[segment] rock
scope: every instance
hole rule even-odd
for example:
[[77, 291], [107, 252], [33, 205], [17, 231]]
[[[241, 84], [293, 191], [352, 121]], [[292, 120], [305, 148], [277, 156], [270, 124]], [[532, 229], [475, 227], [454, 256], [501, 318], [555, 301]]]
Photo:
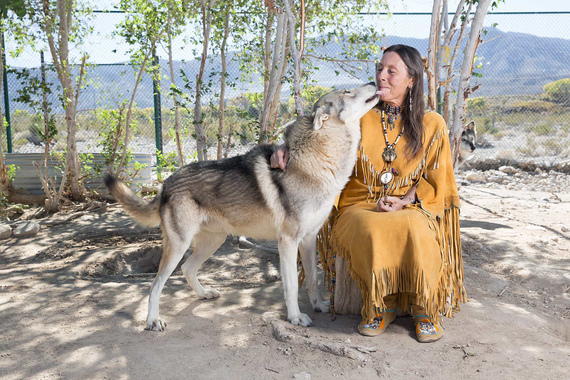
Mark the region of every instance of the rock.
[[12, 228], [8, 225], [4, 224], [0, 224], [0, 239], [5, 239], [11, 236], [12, 234]]
[[568, 228], [567, 228], [564, 226], [561, 227], [561, 232], [568, 232], [569, 231]]
[[19, 224], [15, 227], [13, 231], [13, 235], [16, 237], [24, 237], [33, 236], [37, 234], [38, 233], [40, 229], [40, 225], [36, 222], [32, 221], [28, 221]]
[[497, 169], [501, 172], [508, 174], [511, 174], [517, 172], [517, 171], [518, 170], [511, 166], [502, 166]]
[[542, 197], [541, 200], [543, 202], [550, 202], [550, 200], [548, 198], [544, 197]]
[[480, 174], [473, 172], [471, 173], [470, 173], [465, 176], [465, 180], [467, 180], [471, 182], [487, 182], [487, 181], [486, 177]]
[[310, 373], [306, 372], [299, 372], [301, 373], [294, 374], [293, 377], [294, 379], [298, 379], [309, 380], [311, 379], [311, 377]]

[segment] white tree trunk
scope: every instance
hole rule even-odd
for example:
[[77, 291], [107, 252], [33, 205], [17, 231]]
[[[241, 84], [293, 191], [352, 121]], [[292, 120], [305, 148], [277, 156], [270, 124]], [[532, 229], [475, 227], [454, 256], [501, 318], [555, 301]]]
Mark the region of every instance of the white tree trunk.
[[434, 0], [432, 11], [430, 30], [427, 65], [428, 93], [428, 108], [433, 110], [437, 109], [437, 82], [438, 80], [436, 70], [436, 59], [439, 31], [438, 31], [441, 4], [441, 0]]
[[461, 30], [458, 36], [454, 47], [451, 46], [451, 42], [457, 30], [457, 23], [463, 11], [465, 0], [461, 0], [458, 5], [452, 21], [443, 37], [442, 47], [446, 50], [442, 56], [441, 69], [443, 69], [443, 61], [445, 60], [447, 67], [445, 71], [445, 78], [442, 74], [443, 81], [442, 79], [439, 84], [443, 89], [443, 96], [442, 115], [448, 125], [450, 121], [449, 102], [449, 98], [451, 86], [451, 82], [453, 78], [453, 70], [459, 47], [463, 39], [465, 28], [469, 21], [471, 10], [471, 3], [469, 6], [461, 25]]
[[296, 34], [296, 20], [293, 11], [294, 7], [293, 0], [284, 0], [284, 3], [289, 25], [289, 45], [292, 53], [294, 64], [294, 80], [293, 84], [294, 90], [294, 97], [296, 112], [298, 116], [303, 116], [304, 114], [301, 95], [301, 63], [304, 47], [304, 23], [305, 25], [304, 1], [301, 0], [301, 11], [299, 49], [297, 50], [295, 38]]
[[453, 117], [453, 121], [450, 132], [450, 136], [452, 156], [454, 163], [457, 157], [461, 133], [461, 128], [464, 118], [466, 101], [471, 91], [469, 84], [473, 68], [473, 64], [476, 50], [480, 42], [480, 37], [483, 26], [484, 19], [491, 4], [492, 0], [479, 0], [477, 8], [472, 22], [469, 36], [464, 53], [457, 93], [457, 99], [454, 108]]
[[[174, 121], [175, 127], [175, 139], [179, 160], [180, 167], [184, 166], [184, 157], [181, 138], [180, 137], [180, 115], [178, 104], [178, 96], [176, 92], [173, 92], [174, 115], [175, 117]], [[169, 7], [168, 23], [167, 27], [168, 37], [168, 46], [169, 64], [169, 68], [172, 86], [176, 88], [176, 83], [174, 69], [173, 65], [172, 44], [172, 17], [170, 8]]]
[[199, 161], [208, 160], [206, 138], [203, 125], [202, 114], [201, 96], [205, 65], [208, 55], [208, 49], [209, 39], [212, 21], [212, 15], [211, 8], [214, 4], [216, 0], [210, 0], [208, 3], [206, 0], [202, 0], [202, 20], [203, 42], [203, 49], [200, 68], [196, 78], [196, 95], [194, 111], [195, 131], [197, 146], [197, 156]]
[[264, 99], [264, 105], [260, 117], [260, 132], [259, 143], [267, 143], [269, 136], [269, 123], [271, 115], [271, 106], [274, 102], [276, 96], [279, 97], [279, 93], [276, 93], [282, 78], [283, 69], [286, 65], [286, 50], [287, 46], [286, 42], [287, 34], [287, 20], [284, 14], [282, 13], [277, 15], [277, 26], [275, 32], [275, 41], [273, 45], [273, 54], [270, 73], [267, 85], [267, 90]]
[[226, 47], [227, 41], [229, 34], [229, 23], [230, 9], [228, 5], [226, 12], [224, 22], [224, 33], [221, 48], [221, 60], [222, 68], [220, 89], [219, 110], [219, 120], [217, 142], [217, 159], [221, 159], [223, 155], [223, 130], [224, 122], [225, 100], [226, 78], [227, 72], [226, 51]]

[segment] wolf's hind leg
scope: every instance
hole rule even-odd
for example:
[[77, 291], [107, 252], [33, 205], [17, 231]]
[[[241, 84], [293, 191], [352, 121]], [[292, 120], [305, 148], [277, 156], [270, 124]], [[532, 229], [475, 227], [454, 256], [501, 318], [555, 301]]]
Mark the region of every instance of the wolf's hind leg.
[[219, 297], [220, 293], [216, 289], [210, 288], [204, 288], [200, 283], [197, 277], [197, 272], [205, 261], [214, 254], [219, 247], [223, 244], [227, 236], [225, 233], [208, 233], [204, 232], [196, 235], [194, 239], [194, 251], [182, 266], [183, 273], [188, 282], [192, 287], [199, 298], [208, 299]]
[[304, 237], [299, 246], [299, 250], [301, 255], [302, 264], [305, 272], [309, 297], [314, 311], [321, 312], [329, 312], [329, 304], [322, 301], [318, 290], [317, 267], [316, 257], [317, 249], [316, 234], [310, 233]]
[[163, 251], [157, 274], [150, 288], [150, 292], [146, 330], [163, 331], [166, 326], [166, 322], [160, 318], [159, 311], [159, 301], [160, 295], [167, 280], [172, 273], [190, 245], [190, 241], [181, 240], [179, 236], [175, 235], [170, 236], [165, 232], [163, 239]]

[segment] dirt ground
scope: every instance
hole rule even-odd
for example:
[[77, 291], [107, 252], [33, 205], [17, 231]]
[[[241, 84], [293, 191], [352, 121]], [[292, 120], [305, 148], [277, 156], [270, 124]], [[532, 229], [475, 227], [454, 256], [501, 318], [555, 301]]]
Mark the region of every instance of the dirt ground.
[[[485, 184], [464, 184], [459, 192], [463, 200], [461, 218], [466, 286], [470, 300], [453, 319], [445, 319], [445, 337], [432, 345], [416, 343], [411, 317], [399, 317], [383, 335], [371, 339], [357, 334], [358, 316], [339, 316], [332, 322], [329, 314], [312, 313], [305, 290], [301, 290], [300, 305], [314, 320], [314, 326], [306, 328], [274, 323], [286, 317], [276, 254], [262, 249], [240, 248], [236, 239], [229, 239], [205, 265], [201, 273], [202, 282], [223, 292], [218, 300], [198, 300], [178, 269], [168, 281], [161, 299], [161, 315], [169, 322], [165, 333], [143, 331], [147, 308], [147, 295], [160, 255], [159, 230], [145, 230], [133, 224], [114, 204], [103, 211], [88, 213], [65, 224], [43, 227], [35, 237], [0, 239], [0, 313], [4, 326], [0, 334], [0, 378], [5, 379], [260, 379], [397, 378], [462, 379], [567, 379], [570, 367], [570, 192], [527, 191]], [[368, 347], [376, 350], [352, 359], [327, 352], [327, 347], [340, 347], [345, 354], [354, 346]], [[288, 342], [279, 341], [274, 334], [276, 325], [295, 338]], [[272, 248], [274, 243], [257, 242]]]

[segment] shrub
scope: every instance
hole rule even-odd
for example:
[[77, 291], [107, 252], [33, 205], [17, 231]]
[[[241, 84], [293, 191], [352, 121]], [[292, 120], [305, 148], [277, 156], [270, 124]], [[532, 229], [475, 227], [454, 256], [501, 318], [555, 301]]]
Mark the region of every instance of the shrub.
[[570, 78], [565, 78], [557, 81], [546, 84], [543, 88], [544, 91], [548, 96], [550, 100], [557, 103], [566, 105], [570, 105]]
[[476, 114], [482, 114], [484, 113], [486, 108], [485, 99], [482, 97], [476, 97], [467, 100], [467, 111]]

